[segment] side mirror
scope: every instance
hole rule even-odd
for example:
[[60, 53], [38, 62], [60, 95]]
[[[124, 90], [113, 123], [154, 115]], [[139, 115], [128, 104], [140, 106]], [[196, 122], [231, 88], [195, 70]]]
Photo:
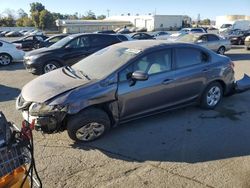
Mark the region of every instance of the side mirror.
[[198, 40], [197, 43], [203, 43], [203, 40]]
[[132, 80], [139, 81], [143, 81], [148, 80], [149, 75], [146, 73], [142, 71], [136, 71], [132, 73], [132, 77], [131, 75]]

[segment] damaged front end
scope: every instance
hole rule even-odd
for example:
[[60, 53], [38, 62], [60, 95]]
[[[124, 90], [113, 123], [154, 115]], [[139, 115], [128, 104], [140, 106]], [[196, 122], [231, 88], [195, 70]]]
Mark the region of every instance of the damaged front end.
[[25, 120], [30, 123], [35, 120], [35, 129], [46, 133], [52, 133], [60, 131], [62, 128], [62, 123], [67, 113], [67, 106], [53, 105], [48, 105], [45, 103], [24, 102], [24, 100], [20, 94], [16, 102], [16, 107], [17, 109], [22, 111], [22, 115]]

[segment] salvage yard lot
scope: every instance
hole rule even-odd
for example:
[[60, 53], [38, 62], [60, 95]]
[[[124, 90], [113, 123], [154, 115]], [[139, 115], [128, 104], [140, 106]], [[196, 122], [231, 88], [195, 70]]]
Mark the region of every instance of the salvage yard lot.
[[[190, 107], [175, 111], [161, 114], [131, 122], [116, 128], [99, 140], [86, 144], [76, 144], [68, 138], [67, 132], [51, 135], [45, 135], [35, 132], [35, 156], [38, 170], [45, 187], [166, 187], [249, 187], [250, 169], [250, 130], [250, 91], [222, 99], [222, 103], [213, 111], [205, 111], [195, 107]], [[4, 112], [8, 119], [20, 125], [22, 118], [20, 112], [15, 110], [15, 99], [25, 84], [36, 77], [26, 71], [20, 62], [7, 67], [0, 67], [0, 110]], [[235, 63], [236, 78], [240, 79], [244, 73], [250, 74], [250, 52], [245, 50], [242, 46], [238, 46], [226, 53]]]

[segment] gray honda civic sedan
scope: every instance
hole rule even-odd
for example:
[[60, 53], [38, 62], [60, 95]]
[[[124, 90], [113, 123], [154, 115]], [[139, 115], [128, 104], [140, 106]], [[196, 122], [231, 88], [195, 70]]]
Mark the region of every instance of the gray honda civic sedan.
[[100, 137], [111, 128], [125, 122], [161, 112], [182, 107], [191, 104], [197, 104], [206, 109], [212, 109], [216, 107], [224, 95], [231, 91], [234, 86], [234, 75], [233, 64], [229, 58], [215, 53], [207, 49], [194, 44], [180, 43], [168, 43], [161, 41], [150, 40], [146, 41], [133, 41], [116, 44], [99, 51], [80, 61], [72, 66], [64, 67], [39, 77], [26, 84], [16, 102], [17, 109], [21, 110], [24, 119], [30, 122], [35, 121], [35, 125], [36, 129], [48, 133], [52, 133], [67, 130], [70, 138], [76, 141], [84, 142], [91, 141]]

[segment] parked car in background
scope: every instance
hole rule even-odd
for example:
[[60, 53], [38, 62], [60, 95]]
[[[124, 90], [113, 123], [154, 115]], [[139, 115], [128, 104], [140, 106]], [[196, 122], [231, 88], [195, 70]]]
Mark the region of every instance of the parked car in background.
[[4, 30], [6, 31], [2, 31], [0, 35], [0, 37], [4, 37], [7, 33], [12, 32], [10, 31]]
[[180, 30], [179, 33], [187, 33], [185, 34], [194, 33], [207, 33], [207, 31], [203, 28], [184, 28]]
[[24, 51], [20, 50], [18, 47], [11, 43], [1, 40], [0, 41], [0, 65], [8, 65], [13, 62], [16, 62], [23, 61], [24, 53], [25, 55]]
[[170, 35], [168, 32], [164, 31], [155, 31], [157, 32], [153, 32], [150, 34], [154, 37], [156, 37], [163, 36]]
[[38, 45], [48, 38], [49, 37], [47, 37], [43, 35], [28, 35], [30, 36], [26, 36], [18, 40], [11, 42], [17, 44], [21, 44], [21, 48], [24, 50], [31, 50], [37, 48]]
[[34, 47], [37, 49], [37, 48], [48, 47], [52, 45], [62, 39], [66, 37], [67, 36], [69, 35], [67, 34], [57, 34], [59, 35], [54, 35], [50, 37], [43, 41], [39, 41], [41, 42], [37, 44], [38, 45]]
[[5, 37], [19, 37], [24, 35], [22, 34], [18, 31], [12, 31], [10, 32], [6, 34], [5, 33]]
[[246, 37], [250, 36], [250, 30], [246, 30], [248, 31], [242, 31], [240, 34], [230, 37], [231, 44], [236, 45], [243, 45]]
[[43, 48], [34, 50], [26, 54], [24, 58], [24, 65], [28, 71], [34, 74], [43, 74], [51, 71], [63, 66], [67, 65], [71, 65], [93, 53], [103, 48], [113, 44], [121, 42], [117, 35], [101, 34], [75, 34], [66, 37], [62, 39], [48, 48]]
[[114, 34], [122, 41], [130, 41], [135, 39], [131, 38], [128, 34]]
[[245, 38], [245, 46], [246, 50], [250, 50], [250, 36], [249, 36]]
[[187, 42], [197, 44], [201, 46], [205, 47], [218, 53], [223, 55], [225, 52], [231, 49], [231, 44], [229, 40], [221, 38], [221, 37], [215, 34], [208, 34], [197, 33], [193, 34], [188, 34], [181, 37], [176, 40], [176, 41], [181, 42]]
[[109, 34], [115, 34], [116, 32], [112, 30], [104, 30], [95, 32], [94, 33]]
[[133, 39], [138, 40], [142, 40], [155, 39], [154, 37], [146, 33], [132, 33], [134, 34], [130, 34], [130, 37]]
[[101, 50], [71, 66], [64, 67], [37, 78], [33, 80], [23, 87], [21, 94], [16, 101], [17, 109], [21, 110], [24, 119], [30, 122], [35, 120], [37, 129], [47, 133], [58, 132], [67, 129], [69, 137], [74, 140], [80, 142], [86, 142], [94, 140], [106, 133], [110, 128], [122, 123], [139, 118], [168, 110], [179, 108], [192, 104], [197, 104], [206, 109], [214, 109], [219, 103], [224, 95], [231, 91], [234, 85], [234, 72], [231, 60], [225, 56], [220, 56], [213, 52], [205, 48], [196, 45], [184, 43], [167, 43], [162, 41], [152, 40], [146, 41], [132, 41], [113, 45]]

